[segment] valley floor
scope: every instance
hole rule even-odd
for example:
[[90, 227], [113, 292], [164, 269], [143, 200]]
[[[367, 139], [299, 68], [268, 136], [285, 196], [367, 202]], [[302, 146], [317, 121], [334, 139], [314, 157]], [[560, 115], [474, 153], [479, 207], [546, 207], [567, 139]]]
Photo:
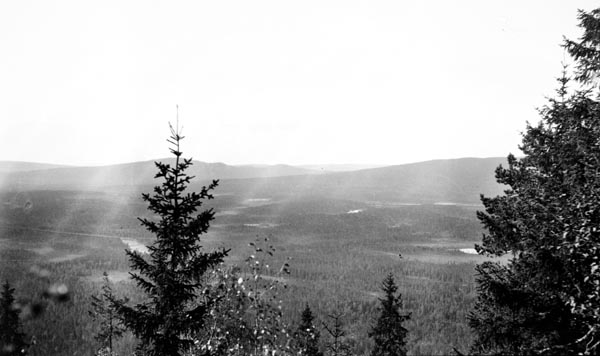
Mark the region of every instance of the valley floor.
[[[291, 199], [257, 196], [249, 198], [226, 196], [214, 206], [217, 216], [203, 241], [207, 250], [221, 247], [232, 248], [226, 264], [241, 264], [253, 251], [247, 244], [256, 241], [275, 246], [276, 252], [268, 262], [274, 273], [266, 278], [276, 278], [287, 286], [280, 294], [286, 318], [291, 326], [297, 323], [302, 309], [307, 302], [319, 320], [323, 321], [333, 311], [343, 312], [343, 320], [358, 355], [366, 354], [372, 345], [367, 335], [377, 313], [380, 283], [387, 273], [393, 273], [404, 301], [404, 309], [413, 315], [406, 326], [409, 331], [409, 349], [411, 354], [447, 354], [454, 348], [466, 351], [472, 336], [467, 324], [467, 315], [475, 298], [474, 265], [489, 258], [461, 251], [473, 248], [481, 233], [474, 207], [451, 205], [408, 205], [382, 206], [342, 200]], [[90, 296], [99, 291], [102, 273], [106, 271], [120, 295], [140, 296], [129, 280], [129, 265], [124, 253], [125, 248], [141, 249], [152, 241], [150, 236], [138, 226], [137, 216], [148, 216], [144, 206], [134, 199], [113, 201], [110, 196], [95, 195], [87, 199], [84, 193], [43, 191], [29, 193], [36, 204], [28, 211], [4, 205], [0, 222], [0, 277], [14, 283], [20, 300], [37, 300], [46, 288], [57, 283], [68, 286], [71, 298], [66, 304], [46, 303], [44, 313], [38, 318], [29, 317], [25, 322], [27, 334], [35, 336], [36, 343], [31, 350], [31, 355], [90, 354], [96, 347], [94, 336], [97, 326], [89, 319]], [[129, 352], [135, 345], [132, 335], [126, 335], [119, 343], [121, 352]], [[276, 269], [287, 261], [291, 264], [291, 274], [284, 276], [275, 276]]]

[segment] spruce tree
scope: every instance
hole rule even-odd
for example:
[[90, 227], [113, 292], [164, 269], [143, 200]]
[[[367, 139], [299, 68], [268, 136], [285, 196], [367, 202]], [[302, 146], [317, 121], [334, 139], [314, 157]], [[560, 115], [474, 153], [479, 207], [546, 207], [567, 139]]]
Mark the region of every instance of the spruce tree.
[[91, 304], [92, 310], [89, 311], [90, 316], [99, 323], [100, 328], [95, 338], [100, 344], [100, 350], [105, 351], [111, 356], [113, 353], [113, 341], [122, 335], [125, 329], [117, 317], [117, 315], [111, 301], [116, 299], [107, 273], [103, 272], [103, 279], [102, 292], [99, 297], [93, 294]]
[[586, 84], [593, 84], [597, 86], [599, 84], [598, 77], [600, 73], [600, 8], [587, 12], [580, 9], [578, 17], [580, 23], [579, 27], [583, 28], [584, 32], [579, 41], [565, 39], [564, 46], [575, 61], [577, 70], [575, 79]]
[[399, 311], [403, 308], [401, 293], [396, 294], [398, 289], [396, 285], [392, 274], [390, 273], [384, 280], [382, 284], [382, 289], [385, 294], [384, 297], [379, 299], [381, 304], [379, 308], [380, 315], [376, 323], [368, 334], [374, 340], [374, 347], [370, 356], [393, 356], [406, 355], [406, 340], [408, 332], [403, 323], [410, 319], [410, 314], [403, 314]]
[[323, 323], [324, 330], [329, 334], [329, 341], [325, 344], [328, 356], [348, 356], [352, 355], [352, 348], [342, 321], [343, 313], [339, 312], [335, 312], [327, 316], [333, 321], [331, 325]]
[[301, 321], [294, 336], [295, 345], [300, 355], [315, 356], [322, 356], [323, 354], [319, 349], [320, 332], [314, 327], [314, 317], [308, 304], [306, 304], [301, 316]]
[[11, 288], [7, 280], [3, 285], [1, 294], [0, 295], [0, 356], [10, 356], [23, 355], [26, 353], [28, 345], [25, 341], [25, 335], [22, 331], [21, 323], [19, 318], [20, 310], [16, 308], [14, 294], [14, 288]]
[[124, 302], [113, 299], [113, 303], [124, 325], [143, 341], [141, 346], [148, 355], [163, 356], [179, 356], [188, 350], [193, 342], [193, 336], [202, 330], [206, 313], [213, 301], [202, 296], [210, 295], [204, 290], [211, 287], [204, 283], [204, 274], [222, 262], [229, 250], [205, 252], [200, 244], [200, 236], [207, 232], [211, 221], [214, 217], [214, 211], [210, 209], [197, 213], [204, 200], [213, 198], [211, 191], [219, 184], [216, 180], [198, 192], [187, 192], [186, 189], [193, 177], [186, 175], [185, 170], [192, 165], [192, 159], [181, 159], [180, 143], [183, 138], [177, 129], [171, 128], [171, 135], [168, 141], [172, 146], [170, 152], [176, 157], [174, 166], [158, 162], [155, 163], [158, 171], [155, 177], [163, 180], [162, 185], [154, 187], [154, 195], [142, 194], [143, 200], [148, 203], [148, 209], [158, 217], [158, 221], [139, 217], [140, 222], [148, 231], [156, 236], [154, 243], [149, 247], [149, 256], [144, 256], [136, 251], [127, 250], [132, 268], [138, 272], [131, 273], [132, 278], [148, 297], [146, 301], [131, 307]]
[[477, 252], [494, 256], [509, 254], [512, 258], [508, 264], [486, 262], [477, 266], [478, 299], [470, 317], [470, 324], [476, 335], [471, 352], [478, 354], [598, 354], [600, 350], [600, 193], [600, 104], [598, 95], [594, 90], [598, 85], [597, 72], [600, 67], [600, 58], [597, 54], [600, 41], [600, 10], [595, 10], [589, 13], [580, 13], [581, 25], [585, 31], [580, 43], [567, 41], [565, 45], [575, 60], [577, 71], [575, 81], [570, 81], [566, 71], [559, 80], [560, 84], [556, 98], [549, 99], [549, 104], [540, 110], [541, 122], [535, 126], [527, 125], [520, 148], [525, 156], [517, 160], [512, 154], [508, 158], [508, 167], [499, 167], [496, 171], [497, 180], [508, 187], [503, 196], [481, 198], [486, 212], [479, 212], [478, 216], [487, 231]]

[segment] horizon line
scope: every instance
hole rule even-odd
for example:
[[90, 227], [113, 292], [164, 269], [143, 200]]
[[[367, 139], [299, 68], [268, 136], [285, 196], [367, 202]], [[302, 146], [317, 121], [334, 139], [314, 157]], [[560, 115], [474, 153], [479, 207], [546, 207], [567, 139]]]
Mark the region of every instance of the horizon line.
[[[505, 158], [509, 155], [504, 156], [486, 156], [484, 157], [470, 156], [447, 158], [434, 158], [416, 161], [393, 163], [305, 163], [294, 164], [286, 163], [228, 163], [221, 161], [205, 161], [191, 158], [193, 162], [198, 162], [208, 164], [223, 164], [229, 166], [235, 166], [239, 167], [246, 166], [288, 166], [302, 168], [309, 166], [373, 166], [382, 167], [403, 165], [421, 163], [436, 161], [470, 159], [480, 159]], [[52, 168], [91, 168], [115, 166], [149, 162], [159, 162], [167, 160], [174, 159], [173, 157], [161, 157], [163, 158], [148, 159], [124, 162], [92, 165], [82, 165], [33, 161], [15, 160], [0, 160], [0, 163], [25, 164], [34, 164], [52, 166]], [[521, 155], [515, 155], [518, 159]]]

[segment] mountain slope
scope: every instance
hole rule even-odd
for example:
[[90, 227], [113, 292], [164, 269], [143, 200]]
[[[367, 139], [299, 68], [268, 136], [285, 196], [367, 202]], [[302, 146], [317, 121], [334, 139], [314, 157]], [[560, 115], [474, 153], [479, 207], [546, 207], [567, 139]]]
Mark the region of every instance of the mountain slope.
[[221, 188], [239, 192], [248, 191], [257, 196], [324, 196], [342, 199], [391, 203], [445, 203], [480, 204], [479, 194], [494, 195], [501, 194], [504, 188], [495, 181], [495, 170], [497, 166], [506, 162], [505, 158], [462, 158], [460, 159], [438, 160], [348, 172], [333, 173], [321, 175], [281, 177], [257, 180], [251, 179], [223, 182]]
[[64, 167], [68, 166], [61, 165], [41, 163], [26, 162], [18, 161], [0, 161], [0, 173], [6, 173], [19, 172], [39, 170], [57, 168]]
[[[100, 189], [108, 187], [135, 186], [144, 186], [156, 184], [153, 178], [157, 171], [153, 160], [115, 165], [92, 167], [62, 167], [38, 170], [20, 171], [15, 171], [3, 174], [4, 187], [18, 187], [22, 189], [58, 189], [77, 190]], [[221, 163], [208, 163], [195, 161], [188, 171], [188, 174], [195, 176], [197, 181], [205, 182], [214, 179], [229, 179], [260, 178], [293, 175], [315, 174], [315, 171], [284, 165], [260, 166], [232, 166]], [[158, 160], [164, 163], [174, 164], [174, 158]]]
[[[385, 204], [438, 203], [480, 204], [479, 194], [492, 195], [501, 194], [503, 189], [495, 180], [494, 169], [507, 161], [503, 158], [462, 158], [460, 159], [438, 160], [354, 171], [323, 174], [317, 171], [283, 165], [271, 166], [231, 166], [220, 163], [194, 162], [188, 173], [196, 177], [193, 190], [213, 179], [219, 179], [221, 183], [217, 193], [249, 197], [291, 199], [299, 197], [323, 197]], [[100, 167], [67, 167], [5, 174], [0, 180], [5, 188], [24, 190], [34, 189], [99, 190], [113, 188], [125, 188], [130, 191], [146, 191], [158, 182], [153, 179], [156, 169], [152, 161], [147, 161]], [[160, 160], [172, 164], [172, 160]]]
[[337, 172], [354, 171], [368, 169], [384, 167], [385, 165], [360, 164], [359, 164], [311, 164], [307, 165], [302, 165], [298, 167], [302, 168], [316, 170], [326, 173]]

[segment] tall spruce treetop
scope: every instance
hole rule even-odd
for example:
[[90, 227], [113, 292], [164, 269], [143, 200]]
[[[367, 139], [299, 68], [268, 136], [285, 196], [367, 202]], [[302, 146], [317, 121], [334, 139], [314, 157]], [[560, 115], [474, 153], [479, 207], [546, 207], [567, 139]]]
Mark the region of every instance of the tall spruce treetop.
[[[575, 58], [578, 70], [576, 80], [570, 83], [566, 73], [559, 79], [560, 85], [556, 99], [550, 99], [549, 104], [540, 110], [541, 122], [536, 126], [527, 126], [521, 147], [524, 157], [518, 160], [510, 154], [507, 168], [499, 167], [496, 171], [497, 181], [508, 186], [505, 195], [492, 198], [482, 197], [486, 212], [479, 212], [478, 216], [487, 231], [477, 251], [490, 255], [512, 254], [513, 258], [507, 265], [487, 262], [477, 266], [478, 298], [475, 308], [470, 316], [470, 324], [477, 335], [471, 352], [479, 354], [598, 354], [600, 349], [600, 104], [589, 87], [597, 87], [598, 82], [594, 74], [600, 67], [600, 57], [597, 50], [600, 37], [600, 10], [580, 14], [585, 33], [581, 43], [567, 42], [566, 47]], [[569, 90], [568, 85], [574, 85], [574, 90]]]
[[187, 186], [193, 177], [186, 175], [185, 171], [192, 163], [192, 159], [181, 159], [180, 141], [185, 137], [180, 135], [179, 128], [175, 129], [171, 126], [171, 135], [168, 141], [172, 146], [169, 151], [176, 157], [174, 166], [156, 162], [158, 172], [155, 177], [163, 180], [162, 185], [154, 187], [154, 195], [146, 194], [142, 195], [144, 201], [148, 202], [148, 209], [158, 216], [160, 220], [139, 219], [144, 227], [157, 238], [149, 248], [149, 256], [144, 256], [136, 251], [127, 250], [131, 267], [138, 272], [130, 274], [139, 287], [148, 295], [147, 302], [128, 307], [123, 301], [113, 299], [113, 303], [125, 326], [142, 340], [146, 354], [160, 356], [179, 356], [192, 345], [192, 336], [201, 330], [208, 308], [212, 301], [200, 295], [207, 286], [203, 284], [203, 275], [210, 269], [222, 262], [229, 250], [221, 250], [208, 253], [203, 251], [200, 241], [200, 236], [208, 231], [210, 221], [215, 217], [212, 208], [198, 213], [204, 199], [213, 199], [211, 192], [219, 182], [214, 180], [208, 187], [204, 187], [198, 192], [186, 192]]
[[2, 287], [2, 291], [0, 295], [0, 356], [9, 356], [24, 355], [28, 346], [28, 345], [25, 341], [25, 335], [21, 330], [21, 325], [19, 317], [20, 310], [15, 307], [14, 288], [11, 288], [7, 280]]
[[322, 356], [323, 354], [319, 349], [320, 332], [315, 328], [314, 321], [314, 317], [308, 304], [306, 304], [301, 316], [301, 321], [294, 336], [295, 343], [300, 355], [313, 356]]
[[588, 12], [580, 10], [578, 18], [581, 21], [579, 26], [583, 28], [584, 32], [579, 41], [575, 41], [566, 39], [564, 46], [568, 51], [571, 56], [575, 59], [577, 67], [576, 79], [586, 84], [594, 83], [598, 85], [598, 76], [600, 73], [600, 9], [595, 9]]
[[370, 356], [403, 356], [407, 354], [406, 346], [407, 330], [403, 325], [404, 322], [410, 319], [410, 314], [402, 314], [400, 311], [403, 305], [400, 293], [396, 294], [398, 289], [396, 285], [392, 274], [390, 273], [384, 280], [382, 284], [382, 289], [385, 294], [384, 297], [379, 299], [381, 304], [379, 308], [380, 315], [376, 323], [368, 334], [374, 340], [374, 347]]

